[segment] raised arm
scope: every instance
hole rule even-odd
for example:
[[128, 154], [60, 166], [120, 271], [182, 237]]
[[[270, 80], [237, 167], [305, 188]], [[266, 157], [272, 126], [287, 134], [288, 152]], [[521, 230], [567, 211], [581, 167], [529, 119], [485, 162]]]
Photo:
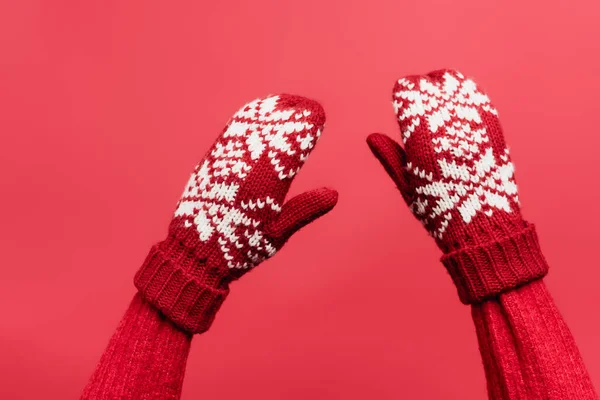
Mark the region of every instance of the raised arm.
[[276, 253], [296, 231], [332, 209], [337, 201], [337, 192], [325, 188], [313, 190], [296, 196], [284, 204], [284, 200], [293, 179], [314, 147], [322, 131], [325, 118], [323, 110], [318, 103], [298, 96], [280, 95], [250, 102], [234, 115], [205, 157], [195, 169], [186, 186], [169, 227], [167, 238], [153, 247], [134, 279], [138, 291], [83, 393], [83, 399], [176, 399], [180, 397], [186, 362], [193, 334], [199, 334], [209, 329], [219, 308], [229, 293], [230, 284]]
[[400, 126], [404, 148], [384, 135], [374, 134], [368, 138], [369, 146], [396, 184], [414, 215], [419, 219], [443, 252], [442, 261], [455, 284], [461, 301], [471, 306], [487, 378], [489, 397], [493, 399], [597, 399], [596, 395], [573, 339], [557, 310], [542, 280], [549, 269], [540, 249], [534, 225], [525, 221], [521, 215], [514, 170], [498, 118], [498, 114], [486, 94], [481, 91], [474, 82], [456, 71], [442, 70], [419, 76], [409, 76], [399, 80], [394, 89], [393, 102]]

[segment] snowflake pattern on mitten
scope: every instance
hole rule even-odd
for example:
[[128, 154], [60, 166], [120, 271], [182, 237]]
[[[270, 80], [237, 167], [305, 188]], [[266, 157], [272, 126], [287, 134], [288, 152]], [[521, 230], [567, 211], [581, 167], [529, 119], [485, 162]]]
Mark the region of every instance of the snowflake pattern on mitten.
[[[514, 167], [510, 159], [508, 150], [505, 146], [496, 111], [486, 94], [479, 90], [473, 81], [454, 71], [443, 71], [426, 76], [404, 77], [396, 83], [393, 103], [400, 125], [407, 156], [406, 165], [410, 182], [410, 209], [435, 238], [441, 239], [453, 218], [458, 216], [464, 224], [469, 224], [479, 212], [491, 217], [496, 209], [508, 213], [518, 210], [517, 187], [514, 180]], [[428, 143], [426, 154], [423, 153], [423, 143]]]
[[189, 180], [175, 211], [175, 219], [179, 220], [185, 228], [195, 230], [200, 241], [205, 244], [214, 240], [229, 268], [248, 269], [274, 255], [277, 250], [277, 244], [272, 242], [264, 232], [265, 222], [273, 219], [281, 210], [281, 204], [292, 179], [297, 173], [313, 148], [321, 133], [324, 121], [321, 109], [316, 110], [310, 106], [314, 103], [290, 103], [292, 96], [273, 96], [250, 102], [233, 116], [226, 128], [206, 157], [196, 168]]

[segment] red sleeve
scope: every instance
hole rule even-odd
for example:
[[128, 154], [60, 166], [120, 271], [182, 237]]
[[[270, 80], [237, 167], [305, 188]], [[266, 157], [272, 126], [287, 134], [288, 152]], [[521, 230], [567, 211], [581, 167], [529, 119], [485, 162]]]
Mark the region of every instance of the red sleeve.
[[515, 398], [538, 399], [561, 399], [594, 400], [598, 398], [579, 351], [571, 334], [542, 279], [503, 294], [498, 298], [473, 307], [473, 317], [477, 331], [488, 384], [488, 391], [491, 399], [511, 399]]
[[99, 363], [89, 381], [81, 398], [90, 399], [179, 399], [192, 337], [177, 328], [141, 297], [140, 293], [136, 294], [104, 352]]
[[475, 325], [487, 383], [488, 396], [490, 400], [519, 399], [527, 398], [520, 364], [513, 335], [512, 336], [511, 328], [499, 300], [493, 299], [472, 307], [472, 317]]

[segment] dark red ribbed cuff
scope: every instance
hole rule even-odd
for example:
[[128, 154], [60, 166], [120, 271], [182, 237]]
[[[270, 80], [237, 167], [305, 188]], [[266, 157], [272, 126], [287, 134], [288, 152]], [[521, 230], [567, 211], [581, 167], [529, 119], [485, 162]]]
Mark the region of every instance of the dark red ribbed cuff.
[[205, 285], [195, 277], [191, 276], [179, 265], [168, 257], [156, 244], [151, 250], [142, 266], [134, 278], [134, 283], [144, 298], [157, 308], [175, 324], [184, 330], [191, 333], [202, 333], [209, 328], [216, 314], [229, 291], [217, 289]]
[[466, 248], [444, 255], [441, 260], [447, 269], [457, 288], [460, 299], [464, 304], [473, 304], [480, 303], [490, 298], [543, 277], [548, 273], [548, 266], [541, 252], [534, 225], [530, 225], [520, 232], [509, 237], [480, 246]]

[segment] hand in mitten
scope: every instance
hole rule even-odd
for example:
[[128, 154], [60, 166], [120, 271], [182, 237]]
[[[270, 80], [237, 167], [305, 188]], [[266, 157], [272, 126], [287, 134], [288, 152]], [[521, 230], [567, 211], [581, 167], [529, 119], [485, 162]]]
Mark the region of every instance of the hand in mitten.
[[323, 110], [318, 103], [298, 96], [281, 95], [253, 101], [241, 109], [233, 116], [216, 142], [194, 171], [176, 208], [167, 239], [154, 246], [135, 278], [135, 284], [144, 298], [159, 309], [178, 326], [191, 333], [199, 333], [208, 329], [216, 313], [229, 291], [229, 284], [277, 252], [294, 232], [332, 209], [337, 201], [337, 193], [329, 189], [318, 189], [301, 194], [283, 203], [291, 182], [314, 147], [322, 131], [325, 118]]
[[534, 227], [523, 219], [520, 211], [513, 166], [504, 139], [497, 112], [486, 95], [472, 82], [457, 71], [445, 70], [430, 73], [424, 76], [410, 76], [400, 79], [394, 87], [393, 103], [400, 127], [404, 150], [398, 143], [381, 134], [372, 134], [366, 141], [397, 186], [413, 214], [419, 219], [444, 253], [442, 260], [457, 287], [462, 303], [474, 304], [544, 276], [548, 267], [540, 251]]

